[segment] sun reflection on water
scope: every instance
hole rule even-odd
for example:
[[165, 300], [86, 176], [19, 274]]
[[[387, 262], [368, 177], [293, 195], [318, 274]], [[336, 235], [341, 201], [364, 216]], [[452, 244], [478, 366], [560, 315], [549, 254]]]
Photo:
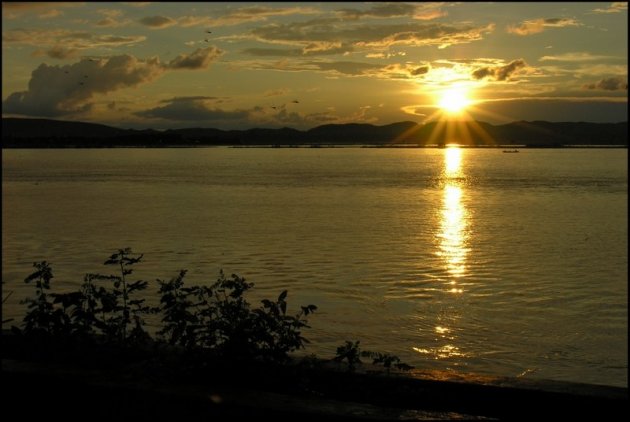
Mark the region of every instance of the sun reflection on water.
[[442, 196], [437, 213], [436, 247], [435, 254], [438, 258], [438, 265], [442, 270], [444, 276], [441, 280], [442, 284], [440, 290], [452, 300], [447, 300], [448, 306], [444, 307], [435, 315], [436, 321], [431, 327], [432, 333], [426, 332], [427, 326], [421, 328], [425, 335], [429, 335], [431, 344], [416, 345], [412, 348], [415, 352], [434, 360], [448, 360], [454, 365], [464, 364], [463, 359], [470, 357], [469, 353], [460, 349], [460, 342], [458, 333], [462, 333], [458, 321], [465, 313], [466, 300], [463, 278], [468, 275], [467, 264], [467, 256], [469, 252], [469, 212], [465, 206], [466, 202], [465, 181], [466, 177], [463, 164], [465, 157], [465, 151], [456, 145], [449, 145], [444, 150], [444, 163], [441, 176], [442, 182]]
[[456, 146], [449, 146], [445, 151], [445, 177], [458, 177], [461, 173], [461, 161], [462, 153], [460, 148]]
[[428, 355], [433, 355], [433, 359], [443, 359], [457, 357], [467, 357], [466, 353], [461, 352], [459, 347], [449, 344], [436, 349], [430, 349], [414, 347], [412, 349], [417, 352], [421, 354]]
[[[443, 201], [441, 211], [441, 228], [438, 234], [439, 240], [439, 249], [437, 253], [445, 262], [447, 271], [453, 278], [460, 278], [466, 274], [467, 236], [467, 225], [468, 213], [462, 202], [463, 191], [460, 181], [463, 175], [461, 166], [462, 152], [460, 148], [450, 147], [445, 150], [444, 180], [445, 178]], [[462, 289], [453, 286], [448, 290], [453, 293], [462, 293]], [[450, 284], [455, 284], [453, 279]]]
[[459, 359], [468, 357], [467, 353], [461, 350], [458, 345], [457, 322], [461, 315], [457, 310], [458, 306], [464, 303], [459, 299], [463, 298], [462, 278], [467, 275], [466, 261], [468, 252], [468, 225], [469, 213], [465, 206], [465, 197], [464, 186], [465, 175], [462, 168], [463, 152], [459, 147], [451, 145], [444, 150], [444, 164], [442, 176], [443, 182], [443, 195], [438, 214], [439, 222], [439, 228], [436, 233], [437, 247], [436, 254], [441, 261], [446, 274], [442, 291], [453, 298], [452, 306], [442, 310], [438, 317], [433, 329], [434, 340], [437, 344], [420, 347], [412, 347], [415, 352], [436, 360], [452, 360], [455, 365], [460, 364]]

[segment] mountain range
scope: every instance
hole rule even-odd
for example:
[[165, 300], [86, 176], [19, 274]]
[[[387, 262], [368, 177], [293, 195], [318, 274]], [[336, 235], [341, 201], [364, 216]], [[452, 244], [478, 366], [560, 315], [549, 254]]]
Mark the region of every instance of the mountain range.
[[603, 145], [628, 146], [628, 122], [612, 123], [521, 121], [500, 125], [494, 125], [483, 122], [433, 122], [422, 124], [408, 121], [379, 126], [368, 124], [327, 124], [303, 131], [285, 127], [277, 129], [257, 128], [242, 130], [223, 130], [211, 128], [189, 128], [160, 131], [151, 129], [140, 130], [119, 128], [92, 123], [43, 119], [2, 118], [2, 148], [33, 148], [168, 147], [273, 145], [278, 146], [368, 145], [379, 146], [431, 146], [452, 143], [475, 146], [515, 145], [537, 147], [557, 147], [571, 145]]

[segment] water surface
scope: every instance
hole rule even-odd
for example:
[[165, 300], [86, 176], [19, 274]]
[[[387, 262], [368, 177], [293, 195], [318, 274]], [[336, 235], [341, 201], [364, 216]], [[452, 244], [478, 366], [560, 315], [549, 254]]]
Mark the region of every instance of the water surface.
[[521, 149], [519, 154], [503, 154], [500, 149], [244, 148], [193, 149], [3, 150], [3, 293], [13, 292], [3, 307], [3, 318], [21, 318], [23, 308], [19, 300], [34, 293], [23, 281], [35, 260], [51, 261], [58, 290], [77, 288], [86, 272], [108, 272], [103, 260], [118, 248], [129, 247], [146, 255], [133, 275], [152, 281], [174, 277], [179, 269], [188, 269], [187, 282], [197, 284], [214, 281], [220, 269], [243, 276], [256, 284], [249, 301], [275, 296], [287, 288], [290, 309], [312, 303], [320, 308], [310, 319], [308, 352], [329, 358], [345, 340], [360, 340], [363, 349], [397, 354], [405, 363], [425, 368], [586, 382], [627, 387], [627, 198], [627, 149]]

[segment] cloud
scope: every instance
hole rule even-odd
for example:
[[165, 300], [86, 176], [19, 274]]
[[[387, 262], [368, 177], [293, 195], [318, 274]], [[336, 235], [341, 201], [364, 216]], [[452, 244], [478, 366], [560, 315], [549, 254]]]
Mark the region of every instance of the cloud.
[[181, 54], [169, 62], [168, 67], [172, 69], [204, 69], [208, 67], [210, 63], [223, 54], [223, 50], [215, 47], [206, 47], [208, 48], [198, 49], [189, 55]]
[[239, 23], [262, 20], [272, 16], [286, 16], [300, 14], [309, 14], [318, 13], [315, 9], [308, 7], [273, 8], [265, 6], [251, 6], [237, 9], [230, 13], [215, 20], [215, 25], [233, 25]]
[[38, 15], [39, 18], [42, 19], [49, 19], [63, 15], [63, 12], [60, 11], [56, 9], [52, 9]]
[[403, 106], [400, 108], [404, 113], [421, 117], [425, 117], [430, 114], [433, 111], [431, 106], [415, 105], [406, 105], [408, 106]]
[[123, 14], [122, 10], [112, 9], [102, 9], [97, 12], [105, 16], [104, 18], [96, 22], [96, 26], [101, 27], [118, 27], [130, 24], [131, 20], [127, 19], [119, 20]]
[[29, 13], [37, 13], [39, 18], [45, 19], [55, 17], [60, 15], [63, 13], [55, 8], [59, 8], [83, 6], [85, 2], [6, 2], [2, 2], [2, 11], [3, 19], [15, 19]]
[[304, 46], [303, 48], [295, 49], [263, 48], [249, 48], [241, 51], [242, 53], [257, 56], [269, 56], [292, 57], [305, 57], [312, 56], [333, 55], [349, 53], [353, 51], [353, 47], [346, 45], [341, 45], [337, 43], [321, 43], [317, 44], [313, 43]]
[[607, 14], [614, 13], [618, 13], [624, 10], [627, 10], [628, 3], [626, 2], [613, 2], [609, 7], [605, 9], [599, 8], [592, 10], [593, 13]]
[[139, 20], [139, 22], [153, 29], [163, 29], [174, 25], [178, 22], [171, 18], [162, 16], [154, 16], [150, 17], [146, 17]]
[[277, 16], [285, 16], [301, 14], [310, 14], [319, 13], [316, 9], [308, 7], [297, 7], [275, 8], [257, 5], [239, 8], [232, 11], [222, 16], [215, 18], [210, 18], [203, 16], [185, 16], [178, 19], [179, 24], [184, 27], [197, 26], [207, 26], [212, 27], [231, 26], [249, 22], [263, 21], [270, 17]]
[[500, 68], [495, 69], [495, 79], [498, 81], [504, 81], [511, 77], [511, 75], [515, 73], [518, 69], [525, 67], [527, 65], [523, 59], [519, 59], [511, 62], [504, 66], [498, 67]]
[[72, 65], [54, 66], [42, 64], [32, 72], [28, 90], [10, 94], [3, 103], [3, 113], [53, 117], [83, 113], [92, 109], [91, 99], [98, 94], [103, 94], [125, 88], [137, 86], [141, 84], [151, 82], [161, 76], [167, 71], [183, 69], [206, 69], [214, 59], [223, 52], [213, 46], [205, 49], [199, 49], [188, 55], [182, 54], [164, 66], [157, 57], [142, 60], [130, 55], [121, 55], [98, 59], [84, 59]]
[[338, 122], [339, 118], [337, 115], [335, 115], [328, 111], [322, 112], [307, 114], [304, 118], [304, 120], [309, 120], [314, 122], [318, 124], [322, 124], [333, 123]]
[[541, 18], [539, 19], [523, 21], [519, 26], [510, 26], [507, 28], [507, 32], [523, 36], [534, 34], [542, 32], [547, 28], [558, 28], [572, 26], [577, 26], [581, 25], [577, 20], [570, 18], [549, 18], [545, 19]]
[[427, 46], [434, 45], [440, 48], [445, 48], [452, 45], [468, 43], [483, 39], [483, 34], [492, 32], [495, 29], [493, 24], [480, 27], [473, 27], [469, 26], [459, 27], [443, 24], [432, 24], [418, 25], [408, 24], [410, 25], [388, 26], [380, 28], [374, 28], [378, 31], [371, 37], [366, 34], [367, 41], [361, 41], [355, 42], [355, 46], [359, 47], [382, 48], [387, 48], [395, 45], [418, 46]]
[[123, 11], [118, 9], [100, 9], [99, 8], [98, 13], [109, 17], [120, 17], [123, 15]]
[[428, 65], [425, 65], [421, 66], [411, 70], [410, 73], [413, 76], [423, 75], [429, 72], [430, 68], [430, 66]]
[[622, 77], [611, 77], [602, 79], [594, 83], [588, 84], [583, 85], [582, 89], [591, 90], [596, 90], [617, 91], [628, 90], [628, 86], [627, 79]]
[[544, 56], [539, 59], [539, 61], [554, 61], [575, 62], [579, 62], [600, 60], [610, 58], [612, 56], [593, 55], [587, 52], [570, 52], [568, 53], [560, 54], [553, 56]]
[[395, 63], [386, 65], [371, 63], [348, 61], [305, 61], [297, 62], [285, 59], [273, 62], [265, 61], [245, 61], [237, 63], [232, 63], [233, 68], [246, 69], [254, 69], [299, 72], [304, 71], [328, 73], [335, 76], [364, 77], [373, 77], [383, 79], [390, 79], [407, 80], [416, 79], [422, 77], [430, 72], [431, 68], [430, 64], [418, 64], [411, 63], [399, 64]]
[[357, 20], [363, 18], [389, 18], [409, 16], [421, 20], [431, 20], [440, 17], [445, 16], [447, 13], [439, 9], [443, 4], [439, 3], [407, 4], [409, 3], [385, 3], [374, 6], [368, 10], [350, 9], [340, 9], [335, 12], [344, 20]]
[[430, 64], [426, 64], [420, 65], [412, 63], [392, 63], [394, 64], [389, 64], [366, 73], [369, 76], [373, 76], [381, 79], [414, 80], [425, 77], [432, 69]]
[[576, 69], [572, 69], [571, 72], [575, 74], [579, 77], [592, 77], [595, 75], [609, 76], [610, 75], [620, 75], [627, 74], [628, 70], [627, 64], [623, 65], [614, 65], [610, 64], [596, 63], [598, 64], [587, 65], [583, 65]]
[[364, 11], [356, 9], [340, 9], [336, 11], [342, 19], [349, 20], [356, 20], [363, 17], [386, 18], [406, 16], [412, 15], [416, 11], [416, 6], [405, 3], [384, 3], [386, 4], [376, 5], [369, 9]]
[[291, 62], [284, 59], [276, 62], [264, 62], [254, 61], [242, 62], [237, 64], [240, 68], [274, 70], [299, 72], [300, 71], [318, 71], [331, 73], [337, 76], [343, 75], [348, 76], [370, 76], [377, 73], [383, 67], [377, 64], [346, 61], [313, 61]]
[[282, 89], [275, 89], [264, 91], [266, 92], [262, 95], [265, 97], [267, 97], [280, 96], [285, 95], [289, 93], [289, 90], [285, 88], [280, 88]]
[[36, 69], [32, 73], [28, 91], [17, 92], [10, 94], [3, 103], [3, 111], [7, 113], [51, 117], [81, 113], [91, 110], [92, 104], [88, 102], [96, 93], [105, 93], [127, 87], [131, 87], [154, 80], [164, 72], [164, 67], [159, 63], [159, 59], [139, 60], [132, 56], [126, 55], [119, 55], [108, 59], [94, 60], [86, 59], [72, 65], [58, 66], [41, 65]]
[[221, 122], [239, 120], [247, 120], [249, 116], [250, 112], [246, 110], [239, 110], [227, 111], [212, 107], [209, 102], [214, 97], [177, 97], [172, 99], [161, 101], [167, 105], [133, 113], [141, 117], [156, 118], [175, 121], [203, 121], [209, 123], [218, 121]]
[[202, 101], [218, 101], [222, 100], [218, 97], [210, 96], [188, 96], [184, 97], [174, 97], [169, 99], [161, 100], [160, 103], [169, 103], [179, 102]]
[[373, 53], [370, 53], [366, 54], [365, 58], [379, 58], [386, 59], [397, 56], [405, 56], [407, 52], [394, 52], [390, 53], [390, 52], [385, 53], [381, 52], [377, 52]]
[[79, 50], [71, 48], [70, 49], [60, 46], [55, 46], [45, 51], [41, 50], [38, 50], [32, 55], [37, 56], [45, 55], [51, 58], [63, 60], [66, 59], [72, 59], [78, 57]]
[[458, 26], [434, 23], [419, 24], [413, 23], [400, 24], [370, 25], [363, 24], [353, 25], [339, 25], [340, 19], [316, 19], [311, 21], [269, 25], [252, 30], [250, 36], [258, 41], [267, 43], [300, 46], [305, 46], [315, 43], [327, 43], [353, 49], [364, 48], [376, 48], [385, 49], [395, 45], [421, 46], [436, 45], [441, 48], [456, 44], [467, 43], [482, 39], [484, 34], [492, 32], [494, 28], [493, 24], [482, 26], [474, 26], [468, 25]]
[[429, 9], [425, 10], [422, 10], [418, 11], [413, 15], [414, 19], [423, 20], [430, 20], [437, 19], [437, 18], [446, 16], [449, 14], [445, 11], [444, 11], [437, 9]]
[[307, 60], [297, 61], [285, 59], [277, 61], [258, 61], [254, 60], [229, 63], [233, 69], [262, 70], [272, 70], [294, 72], [321, 72], [330, 74], [334, 76], [367, 77], [389, 80], [410, 81], [421, 81], [432, 86], [443, 86], [459, 82], [468, 83], [471, 79], [478, 80], [486, 78], [490, 80], [505, 81], [512, 79], [516, 74], [523, 73], [530, 75], [534, 74], [535, 69], [526, 64], [522, 58], [506, 63], [502, 59], [488, 58], [437, 60], [430, 62], [411, 62], [383, 64], [375, 62]]
[[486, 79], [492, 79], [496, 81], [504, 81], [509, 80], [518, 70], [527, 66], [526, 62], [522, 59], [516, 59], [506, 65], [500, 66], [486, 66], [475, 69], [471, 74], [472, 78], [477, 80]]
[[46, 30], [36, 30], [16, 29], [3, 32], [3, 43], [8, 44], [18, 44], [31, 45], [40, 48], [52, 47], [62, 45], [68, 50], [75, 49], [81, 50], [86, 49], [104, 47], [110, 48], [136, 44], [146, 40], [146, 36], [132, 36], [98, 35], [90, 33], [86, 31], [72, 31], [64, 29]]
[[47, 9], [51, 7], [58, 7], [65, 4], [68, 5], [72, 5], [71, 3], [67, 3], [59, 2], [55, 3], [53, 2], [42, 3], [44, 2], [2, 2], [2, 8], [3, 12], [22, 11], [27, 11]]
[[366, 75], [377, 69], [381, 69], [380, 65], [366, 63], [345, 61], [337, 61], [333, 62], [309, 62], [306, 64], [313, 66], [319, 70], [324, 71], [331, 71], [337, 74], [352, 76], [359, 76]]
[[136, 116], [151, 119], [158, 119], [152, 124], [159, 125], [166, 121], [169, 127], [177, 127], [206, 126], [228, 128], [240, 128], [250, 126], [307, 128], [327, 123], [338, 123], [377, 122], [377, 118], [369, 115], [372, 106], [362, 106], [345, 116], [337, 115], [332, 107], [327, 110], [310, 113], [305, 113], [298, 110], [299, 105], [293, 104], [283, 104], [272, 107], [255, 106], [248, 109], [227, 110], [216, 107], [216, 99], [212, 97], [178, 97], [160, 101], [165, 105], [133, 113]]
[[121, 26], [121, 23], [120, 23], [113, 18], [109, 17], [100, 20], [96, 22], [96, 26], [101, 27], [114, 27]]
[[488, 67], [483, 67], [473, 71], [471, 75], [472, 75], [473, 79], [477, 79], [478, 80], [483, 79], [487, 77], [494, 77], [494, 68]]
[[251, 109], [250, 119], [251, 123], [259, 125], [272, 126], [287, 126], [297, 128], [307, 128], [327, 124], [360, 123], [374, 123], [379, 120], [376, 116], [368, 116], [371, 106], [359, 106], [357, 110], [345, 116], [338, 115], [332, 107], [325, 111], [310, 113], [305, 113], [289, 110], [283, 105], [269, 115], [264, 109], [258, 108]]

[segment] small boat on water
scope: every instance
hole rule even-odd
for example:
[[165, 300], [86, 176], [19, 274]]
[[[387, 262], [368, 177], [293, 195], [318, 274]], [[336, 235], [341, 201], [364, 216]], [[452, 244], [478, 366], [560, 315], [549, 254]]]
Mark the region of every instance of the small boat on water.
[[504, 150], [501, 152], [506, 153], [519, 153], [519, 150], [517, 149], [513, 150]]

